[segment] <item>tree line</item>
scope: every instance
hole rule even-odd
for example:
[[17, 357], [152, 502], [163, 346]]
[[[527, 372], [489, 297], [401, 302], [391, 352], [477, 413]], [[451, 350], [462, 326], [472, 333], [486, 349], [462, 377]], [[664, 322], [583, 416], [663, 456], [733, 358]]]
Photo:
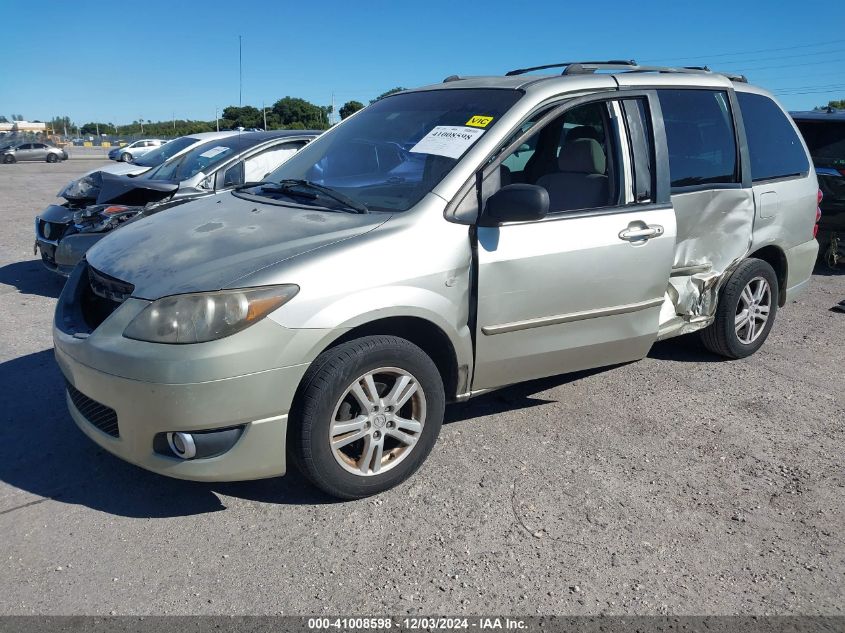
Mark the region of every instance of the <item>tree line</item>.
[[[140, 119], [127, 124], [117, 125], [111, 122], [88, 122], [79, 126], [71, 121], [69, 117], [54, 117], [49, 123], [56, 134], [80, 134], [86, 136], [100, 134], [127, 136], [173, 137], [196, 133], [223, 130], [239, 128], [276, 130], [283, 129], [307, 129], [322, 130], [330, 128], [330, 117], [333, 113], [332, 106], [320, 106], [300, 98], [286, 96], [264, 110], [250, 105], [242, 106], [228, 106], [222, 109], [220, 118], [215, 120], [186, 120], [152, 121]], [[343, 120], [366, 106], [357, 100], [349, 100], [337, 110]], [[370, 103], [405, 89], [397, 86], [376, 97]]]

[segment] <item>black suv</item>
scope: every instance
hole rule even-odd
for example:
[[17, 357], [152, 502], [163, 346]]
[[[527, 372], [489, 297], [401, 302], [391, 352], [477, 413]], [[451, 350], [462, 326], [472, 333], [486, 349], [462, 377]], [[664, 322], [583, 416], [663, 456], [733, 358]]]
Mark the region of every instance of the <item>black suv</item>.
[[[823, 197], [821, 204], [822, 216], [819, 225], [818, 240], [820, 244], [820, 254], [828, 263], [845, 262], [845, 110], [829, 109], [791, 113], [809, 148], [815, 167]], [[834, 245], [838, 240], [838, 255], [831, 247], [831, 238], [834, 238]]]

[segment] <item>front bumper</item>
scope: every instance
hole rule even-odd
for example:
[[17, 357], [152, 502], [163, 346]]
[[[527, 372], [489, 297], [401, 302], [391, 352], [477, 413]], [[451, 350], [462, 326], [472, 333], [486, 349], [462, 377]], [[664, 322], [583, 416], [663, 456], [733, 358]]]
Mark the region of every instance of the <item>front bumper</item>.
[[41, 253], [42, 263], [47, 269], [67, 277], [92, 246], [106, 235], [105, 233], [68, 234], [57, 241], [47, 240], [40, 236], [36, 236], [36, 247]]
[[[286, 471], [285, 449], [289, 400], [306, 366], [285, 368], [222, 380], [190, 384], [165, 384], [131, 380], [96, 370], [77, 361], [57, 342], [55, 350], [56, 359], [67, 381], [87, 397], [113, 409], [117, 413], [118, 438], [103, 432], [88, 420], [66, 395], [70, 416], [85, 434], [102, 448], [128, 462], [165, 476], [200, 481], [228, 481], [256, 479], [283, 475]], [[156, 453], [153, 447], [156, 434], [174, 431], [194, 431], [228, 427], [245, 424], [244, 432], [233, 447], [221, 455], [204, 459], [185, 460]]]
[[[127, 325], [150, 302], [129, 298], [90, 332], [83, 329], [79, 307], [80, 286], [87, 282], [87, 265], [79, 265], [71, 275], [58, 302], [53, 332], [56, 359], [67, 382], [86, 398], [115, 411], [118, 432], [110, 434], [100, 429], [84, 405], [77, 408], [68, 393], [67, 402], [71, 417], [88, 437], [112, 454], [148, 470], [176, 478], [207, 481], [227, 481], [255, 479], [282, 475], [286, 472], [285, 445], [288, 415], [295, 393], [308, 365], [334, 332], [320, 329], [290, 330], [267, 318], [232, 336], [207, 343], [188, 345], [157, 344], [123, 338], [122, 334]], [[155, 437], [160, 433], [205, 431], [241, 426], [245, 429], [233, 446], [218, 456], [185, 460], [155, 451]]]

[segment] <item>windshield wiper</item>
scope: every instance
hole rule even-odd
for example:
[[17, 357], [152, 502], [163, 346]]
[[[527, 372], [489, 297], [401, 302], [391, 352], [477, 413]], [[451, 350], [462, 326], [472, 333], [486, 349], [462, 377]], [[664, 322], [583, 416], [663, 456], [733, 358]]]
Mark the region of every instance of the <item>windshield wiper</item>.
[[292, 193], [295, 195], [302, 195], [293, 189], [301, 187], [317, 191], [327, 197], [335, 200], [361, 214], [365, 214], [369, 212], [368, 207], [364, 204], [354, 200], [343, 194], [325, 186], [314, 183], [310, 181], [299, 179], [285, 179], [276, 184], [282, 193]]
[[235, 187], [233, 191], [240, 191], [251, 188], [259, 187], [263, 191], [270, 193], [281, 193], [289, 196], [309, 199], [313, 200], [317, 198], [318, 194], [296, 189], [300, 187], [313, 190], [324, 196], [339, 202], [356, 213], [364, 214], [370, 212], [367, 206], [329, 188], [309, 181], [296, 179], [287, 179], [280, 182], [268, 181], [257, 181], [244, 183]]
[[252, 181], [241, 184], [234, 187], [233, 191], [241, 191], [245, 189], [261, 186], [266, 186], [271, 188], [280, 186], [278, 182], [262, 180], [263, 181]]

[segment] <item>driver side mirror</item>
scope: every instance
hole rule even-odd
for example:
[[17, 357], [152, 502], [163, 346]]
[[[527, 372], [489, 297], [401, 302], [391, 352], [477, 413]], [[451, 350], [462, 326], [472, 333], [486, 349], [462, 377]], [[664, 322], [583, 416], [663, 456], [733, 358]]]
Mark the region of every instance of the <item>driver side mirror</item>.
[[549, 196], [546, 188], [528, 184], [512, 184], [504, 187], [489, 197], [478, 225], [485, 226], [495, 226], [507, 222], [535, 221], [544, 218], [549, 212]]

